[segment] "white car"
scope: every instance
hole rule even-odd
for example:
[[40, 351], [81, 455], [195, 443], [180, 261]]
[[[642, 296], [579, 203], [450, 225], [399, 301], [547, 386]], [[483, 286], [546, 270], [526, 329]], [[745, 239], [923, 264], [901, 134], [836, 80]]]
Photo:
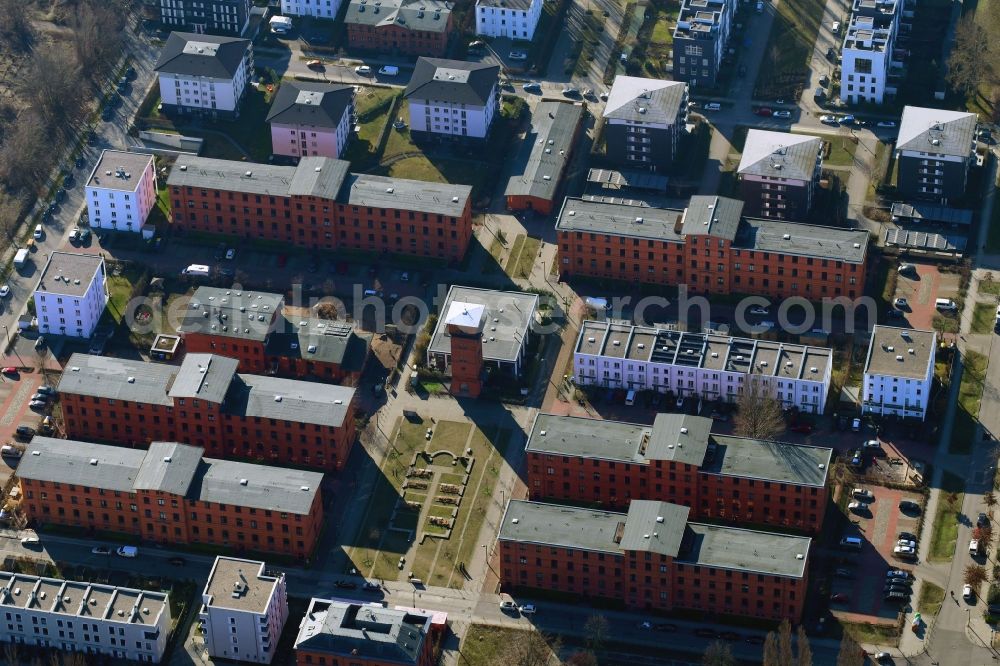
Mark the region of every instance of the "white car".
[[974, 597], [973, 587], [969, 584], [965, 584], [963, 587], [963, 597], [967, 600], [972, 600]]
[[877, 127], [888, 128], [896, 128], [896, 122], [892, 121], [880, 121], [877, 123]]
[[969, 550], [970, 554], [974, 556], [978, 556], [980, 552], [979, 545], [979, 539], [971, 539], [969, 545]]
[[819, 118], [822, 123], [826, 124], [833, 125], [837, 124], [837, 118], [832, 115], [823, 115]]
[[911, 557], [915, 556], [916, 552], [914, 547], [907, 545], [896, 545], [893, 551], [894, 555], [902, 557]]
[[41, 542], [37, 536], [26, 536], [22, 537], [20, 541], [23, 546], [34, 546], [39, 544]]
[[522, 615], [534, 615], [537, 611], [535, 604], [524, 604], [519, 607], [519, 610]]
[[861, 423], [862, 423], [860, 418], [855, 418], [852, 420], [852, 424], [851, 426], [853, 431], [857, 432], [860, 431], [861, 427]]
[[791, 119], [792, 115], [791, 111], [785, 110], [778, 110], [773, 112], [772, 117], [774, 118], [787, 119]]
[[408, 272], [404, 271], [405, 272], [402, 272], [400, 276], [400, 280], [404, 282], [408, 282], [410, 280], [410, 276]]
[[43, 236], [44, 232], [42, 225], [38, 224], [35, 228], [33, 232], [33, 238], [36, 240], [41, 240]]
[[908, 300], [904, 297], [899, 297], [894, 300], [894, 304], [896, 308], [904, 309], [909, 308]]
[[233, 248], [228, 248], [225, 254], [225, 259], [228, 260], [233, 260], [235, 256], [235, 249]]
[[517, 611], [518, 607], [516, 603], [512, 600], [503, 600], [500, 604], [501, 611]]
[[838, 21], [833, 21], [831, 25], [831, 32], [835, 34], [839, 33], [841, 25], [842, 24]]
[[363, 65], [356, 67], [354, 71], [357, 75], [364, 76], [369, 76], [372, 74], [372, 70], [370, 66]]
[[513, 51], [508, 54], [508, 58], [511, 60], [520, 61], [526, 60], [528, 57], [526, 53], [518, 51]]
[[914, 541], [905, 539], [899, 539], [896, 543], [897, 546], [905, 546], [914, 549], [916, 548], [916, 544]]
[[10, 293], [10, 289], [9, 285], [4, 284], [0, 289], [0, 298], [6, 298]]
[[864, 442], [863, 446], [867, 449], [880, 449], [881, 447], [880, 441], [876, 439], [871, 439]]
[[851, 511], [857, 513], [863, 513], [869, 511], [869, 505], [865, 502], [857, 501], [853, 501], [849, 503], [848, 508]]
[[761, 315], [765, 315], [769, 314], [769, 308], [762, 306], [755, 306], [749, 309], [749, 314]]

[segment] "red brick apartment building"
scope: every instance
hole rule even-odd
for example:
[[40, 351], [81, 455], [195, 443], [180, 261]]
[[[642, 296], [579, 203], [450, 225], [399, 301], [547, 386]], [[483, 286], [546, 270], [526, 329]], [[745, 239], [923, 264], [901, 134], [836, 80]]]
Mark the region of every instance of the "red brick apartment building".
[[348, 174], [349, 162], [323, 157], [303, 157], [296, 167], [211, 159], [187, 155], [179, 157], [167, 180], [174, 226], [181, 229], [239, 237], [285, 242], [314, 250], [350, 249], [374, 253], [403, 254], [457, 262], [463, 258], [471, 238], [471, 187], [467, 186], [399, 179], [365, 174]]
[[451, 5], [443, 0], [350, 0], [344, 21], [347, 28], [348, 48], [353, 49], [377, 52], [381, 54], [439, 57], [445, 56], [453, 24]]
[[312, 554], [323, 522], [322, 473], [264, 466], [203, 457], [204, 449], [174, 442], [153, 442], [146, 451], [79, 441], [34, 437], [28, 446], [18, 470], [26, 517], [37, 522], [121, 533], [162, 544], [205, 544], [235, 548], [242, 551], [279, 554], [303, 558]]
[[560, 273], [565, 277], [580, 276], [665, 285], [686, 285], [693, 294], [750, 294], [776, 298], [801, 297], [811, 300], [841, 296], [855, 299], [863, 294], [867, 255], [868, 233], [860, 231], [772, 220], [751, 219], [742, 215], [742, 201], [716, 196], [694, 196], [685, 210], [650, 208], [572, 198], [565, 199], [556, 224], [560, 258]]
[[689, 508], [663, 502], [640, 500], [631, 501], [627, 514], [512, 499], [507, 506], [498, 537], [502, 587], [509, 590], [534, 588], [623, 601], [629, 609], [684, 610], [797, 622], [801, 619], [807, 588], [807, 565], [811, 538], [687, 522]]
[[658, 414], [652, 426], [539, 413], [536, 417], [526, 445], [529, 492], [532, 498], [598, 504], [610, 509], [625, 510], [633, 500], [657, 500], [690, 507], [692, 519], [792, 528], [815, 534], [821, 530], [828, 496], [826, 482], [833, 449], [712, 434], [710, 418], [680, 414]]
[[436, 663], [434, 645], [445, 626], [434, 623], [432, 612], [412, 609], [382, 607], [377, 604], [361, 603], [313, 598], [301, 623], [294, 646], [297, 666], [431, 666]]
[[236, 290], [202, 286], [194, 292], [184, 312], [184, 319], [179, 328], [187, 352], [217, 354], [239, 360], [238, 371], [298, 378], [318, 378], [328, 382], [349, 386], [357, 385], [368, 357], [370, 346], [369, 337], [356, 334], [349, 324], [317, 319], [304, 319], [295, 316], [291, 322], [284, 313], [284, 298], [279, 294]]
[[299, 465], [329, 471], [342, 469], [355, 438], [354, 405], [355, 389], [334, 385], [236, 373], [238, 361], [224, 356], [188, 353], [180, 366], [79, 354], [71, 356], [58, 386], [61, 399], [67, 437], [110, 442], [144, 449], [150, 441], [182, 441], [204, 448], [211, 456], [240, 457], [271, 463]]

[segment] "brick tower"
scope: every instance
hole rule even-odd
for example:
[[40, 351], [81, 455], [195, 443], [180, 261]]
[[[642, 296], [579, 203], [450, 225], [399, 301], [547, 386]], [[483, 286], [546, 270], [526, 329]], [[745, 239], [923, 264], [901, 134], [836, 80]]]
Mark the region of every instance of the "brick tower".
[[451, 305], [445, 319], [446, 331], [451, 341], [451, 394], [458, 396], [477, 398], [482, 389], [483, 361], [482, 336], [485, 319], [485, 307], [481, 305], [455, 301]]

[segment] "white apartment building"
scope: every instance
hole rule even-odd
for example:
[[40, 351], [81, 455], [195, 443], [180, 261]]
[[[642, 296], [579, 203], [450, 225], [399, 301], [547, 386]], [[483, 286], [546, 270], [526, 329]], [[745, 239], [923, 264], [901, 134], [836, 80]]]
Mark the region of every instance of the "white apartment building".
[[161, 21], [172, 28], [197, 33], [240, 35], [245, 31], [249, 23], [251, 4], [250, 0], [159, 0]]
[[0, 573], [0, 642], [24, 644], [71, 652], [106, 655], [122, 661], [126, 660], [150, 663], [160, 663], [170, 634], [171, 618], [168, 595], [164, 593], [4, 572]]
[[53, 252], [41, 274], [33, 296], [39, 332], [85, 338], [91, 337], [102, 315], [108, 300], [104, 259], [101, 255]]
[[[152, 155], [113, 150], [104, 150], [86, 182], [85, 193], [88, 210], [89, 226], [96, 229], [136, 232], [141, 232], [150, 213], [156, 203], [157, 192], [154, 159]], [[144, 235], [153, 235], [154, 229], [146, 229]]]
[[190, 33], [172, 32], [162, 50], [160, 58], [155, 67], [158, 77], [161, 100], [165, 112], [202, 114], [214, 117], [237, 117], [253, 71], [253, 54], [250, 40]]
[[933, 381], [936, 344], [936, 333], [932, 331], [907, 329], [876, 325], [873, 329], [866, 362], [862, 390], [862, 407], [864, 413], [868, 413], [925, 419]]
[[796, 407], [804, 412], [820, 414], [824, 412], [831, 380], [832, 349], [711, 334], [691, 333], [585, 320], [574, 349], [574, 377], [578, 385], [630, 390], [648, 390], [673, 394], [678, 397], [734, 402], [749, 377], [761, 382], [786, 407]]
[[308, 16], [333, 20], [335, 19], [341, 5], [341, 0], [281, 0], [281, 13], [286, 16]]
[[532, 41], [543, 5], [543, 0], [477, 0], [475, 9], [476, 35], [505, 38]]
[[289, 614], [285, 577], [283, 573], [265, 571], [265, 562], [218, 556], [214, 564], [203, 592], [199, 618], [203, 623], [206, 649], [211, 657], [217, 658], [268, 664], [272, 661], [277, 643]]
[[[895, 94], [895, 88], [888, 85], [888, 78], [893, 62], [893, 53], [899, 20], [898, 3], [894, 0], [855, 0], [852, 6], [852, 15], [846, 31], [842, 52], [842, 73], [840, 97], [849, 104], [864, 102], [882, 104], [887, 93]], [[903, 63], [895, 63], [899, 68]]]
[[418, 139], [441, 138], [482, 140], [486, 138], [499, 107], [499, 66], [469, 62], [420, 57], [404, 94], [409, 103], [411, 133]]

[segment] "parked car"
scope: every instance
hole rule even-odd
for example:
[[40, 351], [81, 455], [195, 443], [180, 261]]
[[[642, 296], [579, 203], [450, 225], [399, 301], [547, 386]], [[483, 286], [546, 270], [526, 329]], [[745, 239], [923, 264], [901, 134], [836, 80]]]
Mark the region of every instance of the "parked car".
[[897, 540], [896, 546], [906, 546], [911, 548], [916, 549], [916, 542], [913, 540], [901, 539]]
[[869, 450], [874, 450], [881, 451], [881, 442], [877, 439], [869, 439], [864, 442], [863, 448]]
[[901, 602], [909, 599], [909, 595], [899, 592], [894, 592], [890, 591], [884, 595], [884, 601], [897, 601]]
[[773, 110], [769, 107], [759, 107], [753, 111], [757, 116], [767, 117], [771, 117], [773, 114]]
[[788, 119], [792, 117], [791, 111], [785, 110], [778, 110], [773, 112], [773, 118]]
[[110, 555], [112, 552], [112, 548], [108, 546], [97, 546], [92, 548], [92, 554], [97, 555]]
[[855, 432], [859, 432], [861, 428], [861, 418], [853, 418], [852, 423], [851, 429]]
[[377, 591], [381, 590], [381, 586], [377, 583], [372, 581], [366, 581], [362, 586], [365, 591]]
[[830, 601], [836, 603], [848, 603], [849, 599], [848, 595], [841, 593], [836, 593], [831, 595]]
[[578, 89], [571, 86], [567, 86], [562, 89], [562, 95], [568, 97], [577, 96], [580, 94]]
[[904, 499], [899, 502], [899, 506], [900, 510], [906, 513], [914, 513], [919, 514], [921, 510], [920, 505], [913, 501]]
[[364, 65], [360, 65], [355, 68], [355, 73], [360, 76], [371, 76], [372, 70], [370, 66]]
[[510, 60], [520, 61], [527, 60], [528, 55], [524, 52], [518, 51], [512, 51], [507, 55]]
[[989, 518], [986, 513], [979, 513], [977, 519], [976, 525], [981, 528], [988, 526], [990, 522]]
[[10, 295], [10, 289], [9, 285], [5, 284], [0, 287], [0, 298], [5, 298]]
[[840, 124], [853, 124], [856, 120], [854, 116], [850, 114], [840, 116], [836, 121]]
[[36, 390], [38, 393], [50, 396], [56, 395], [56, 390], [52, 387], [47, 385], [40, 385]]
[[754, 306], [749, 309], [749, 314], [761, 315], [765, 315], [769, 314], [769, 308], [764, 306]]
[[915, 548], [911, 546], [907, 545], [896, 545], [893, 551], [894, 555], [898, 557], [905, 557], [910, 558], [915, 557], [916, 553]]
[[517, 604], [511, 599], [505, 599], [500, 602], [500, 610], [504, 612], [517, 612], [518, 608]]
[[186, 566], [186, 559], [182, 557], [178, 556], [173, 557], [169, 558], [168, 563], [174, 566]]
[[901, 531], [898, 535], [898, 539], [916, 542], [918, 538], [915, 534], [905, 531]]
[[860, 449], [853, 452], [852, 451], [850, 464], [855, 467], [859, 467], [863, 465], [863, 457]]
[[832, 115], [821, 115], [820, 118], [821, 123], [831, 125], [836, 125], [837, 121], [836, 117]]
[[43, 409], [47, 406], [47, 402], [42, 400], [32, 400], [29, 404], [29, 408], [33, 410], [38, 410]]
[[528, 82], [523, 84], [523, 90], [530, 92], [541, 92], [541, 87], [539, 83], [535, 82]]
[[870, 509], [868, 504], [864, 502], [858, 501], [853, 501], [848, 504], [849, 510], [855, 513], [868, 513]]
[[892, 569], [886, 572], [886, 578], [892, 578], [896, 579], [909, 580], [911, 576], [910, 572], [904, 570], [896, 569]]
[[877, 122], [877, 127], [886, 128], [892, 128], [896, 127], [896, 122], [892, 121], [886, 121], [885, 120]]
[[894, 306], [900, 309], [909, 309], [909, 305], [908, 300], [904, 297], [896, 297], [893, 302]]
[[40, 545], [40, 539], [36, 536], [26, 536], [21, 538], [20, 542], [22, 546], [33, 548]]
[[307, 67], [314, 69], [324, 69], [325, 67], [321, 60], [316, 59], [312, 59], [307, 62]]
[[235, 257], [235, 249], [233, 248], [228, 248], [225, 254], [225, 259], [228, 260], [233, 260]]
[[384, 76], [397, 76], [399, 73], [399, 66], [394, 66], [387, 65], [382, 67], [378, 70], [378, 74]]
[[972, 586], [969, 584], [965, 584], [963, 587], [963, 592], [962, 594], [965, 599], [969, 601], [973, 600], [975, 595], [974, 594]]
[[2, 368], [2, 374], [7, 375], [17, 375], [19, 372], [16, 367], [9, 366]]
[[860, 500], [866, 502], [870, 502], [874, 501], [874, 494], [870, 490], [858, 488], [854, 488], [851, 494], [855, 499]]
[[534, 615], [537, 611], [535, 604], [524, 604], [519, 607], [519, 612], [523, 615]]
[[356, 583], [348, 581], [334, 581], [334, 586], [340, 589], [357, 589], [358, 585]]
[[831, 25], [831, 32], [834, 34], [838, 34], [840, 30], [841, 25], [839, 21], [833, 21]]

